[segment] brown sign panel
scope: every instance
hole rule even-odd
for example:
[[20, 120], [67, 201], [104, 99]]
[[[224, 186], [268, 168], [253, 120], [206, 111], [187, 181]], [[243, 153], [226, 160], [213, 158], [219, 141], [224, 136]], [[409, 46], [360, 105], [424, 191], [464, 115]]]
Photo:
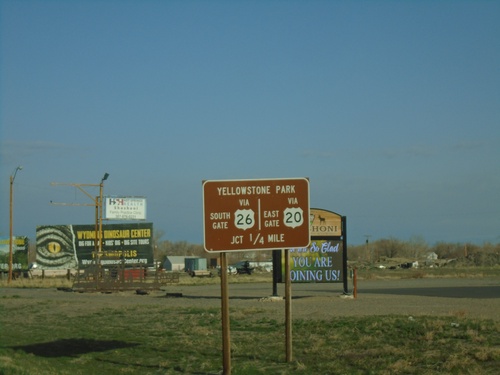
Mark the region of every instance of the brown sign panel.
[[208, 180], [203, 183], [203, 204], [204, 246], [206, 251], [211, 252], [246, 250], [263, 250], [305, 247], [310, 243], [309, 216], [309, 182], [305, 177], [295, 179], [243, 180]]
[[321, 209], [311, 208], [310, 211], [310, 229], [312, 237], [321, 237], [342, 236], [342, 216], [333, 212]]

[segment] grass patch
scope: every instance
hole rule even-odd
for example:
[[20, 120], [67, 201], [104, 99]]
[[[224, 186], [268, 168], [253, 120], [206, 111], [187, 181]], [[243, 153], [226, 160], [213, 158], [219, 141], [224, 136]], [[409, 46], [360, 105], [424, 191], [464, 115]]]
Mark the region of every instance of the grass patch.
[[[46, 300], [42, 303], [25, 298], [0, 299], [0, 374], [134, 374], [218, 374], [222, 368], [222, 341], [220, 309], [200, 306], [187, 308], [158, 305], [135, 304], [120, 308], [102, 307], [98, 309], [85, 309], [80, 303], [78, 313], [66, 314], [72, 308], [67, 301]], [[293, 362], [285, 362], [284, 324], [266, 316], [266, 311], [258, 306], [231, 310], [231, 355], [234, 374], [426, 374], [457, 373], [496, 374], [500, 364], [500, 323], [488, 320], [469, 319], [463, 314], [445, 317], [420, 316], [415, 318], [404, 316], [386, 316], [335, 318], [324, 320], [293, 320]]]

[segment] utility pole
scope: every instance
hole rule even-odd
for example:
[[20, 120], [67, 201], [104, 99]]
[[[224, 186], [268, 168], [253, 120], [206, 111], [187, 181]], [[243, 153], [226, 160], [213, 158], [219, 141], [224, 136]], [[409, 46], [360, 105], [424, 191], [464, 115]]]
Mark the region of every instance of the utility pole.
[[372, 236], [370, 235], [365, 235], [363, 236], [367, 239], [365, 241], [366, 245], [368, 254], [369, 252], [370, 262], [373, 262], [373, 255], [371, 251], [370, 251], [371, 249], [369, 245], [369, 238]]
[[12, 279], [13, 265], [13, 187], [14, 181], [18, 171], [22, 170], [22, 166], [18, 166], [10, 177], [10, 216], [9, 225], [10, 229], [9, 242], [9, 260], [8, 281], [9, 285]]

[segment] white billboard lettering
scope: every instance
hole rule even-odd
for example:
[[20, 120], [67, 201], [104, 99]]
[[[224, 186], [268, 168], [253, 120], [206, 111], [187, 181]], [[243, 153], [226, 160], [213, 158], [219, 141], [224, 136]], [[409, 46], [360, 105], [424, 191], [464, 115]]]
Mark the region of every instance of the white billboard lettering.
[[146, 220], [146, 198], [142, 197], [105, 197], [105, 214], [103, 218], [111, 220]]

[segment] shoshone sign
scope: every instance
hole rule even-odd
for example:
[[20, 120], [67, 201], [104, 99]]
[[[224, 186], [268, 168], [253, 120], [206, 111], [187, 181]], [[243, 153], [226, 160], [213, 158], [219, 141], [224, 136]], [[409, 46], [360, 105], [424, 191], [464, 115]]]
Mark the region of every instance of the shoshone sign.
[[[346, 221], [346, 218], [336, 213], [322, 209], [310, 208], [309, 220], [311, 237], [309, 244], [301, 248], [289, 250], [290, 264], [290, 280], [295, 283], [339, 283], [343, 282], [347, 291]], [[281, 280], [285, 280], [284, 253], [283, 251], [280, 267]]]
[[288, 252], [291, 260], [290, 268], [290, 278], [292, 282], [304, 282], [331, 283], [342, 282], [343, 253], [341, 241], [327, 240], [313, 240], [307, 248], [292, 249]]

